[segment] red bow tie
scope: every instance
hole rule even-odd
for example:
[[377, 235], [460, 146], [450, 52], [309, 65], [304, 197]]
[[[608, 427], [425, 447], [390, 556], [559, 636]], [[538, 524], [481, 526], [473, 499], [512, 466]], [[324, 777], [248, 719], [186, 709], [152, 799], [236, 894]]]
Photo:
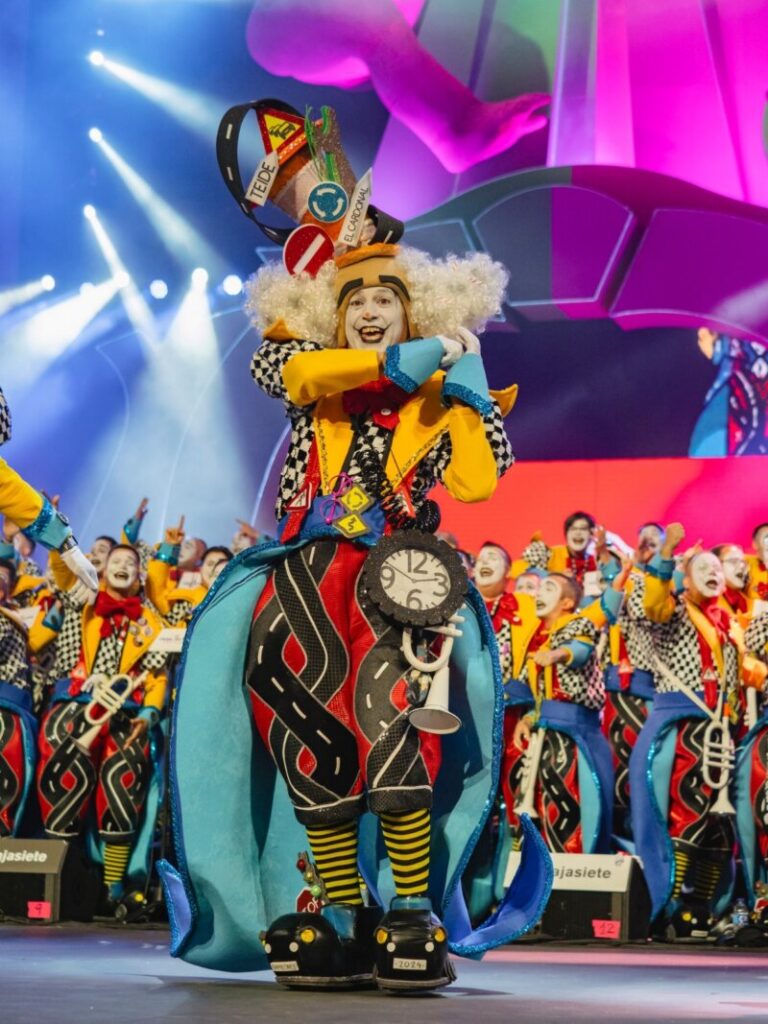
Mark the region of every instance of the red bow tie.
[[117, 630], [117, 624], [115, 620], [118, 617], [125, 617], [134, 622], [140, 618], [142, 611], [141, 599], [138, 595], [119, 599], [114, 598], [104, 591], [99, 591], [94, 607], [95, 614], [103, 619], [100, 631], [101, 637], [106, 637]]
[[729, 605], [733, 608], [735, 612], [746, 613], [748, 607], [747, 600], [742, 591], [726, 587], [724, 591], [724, 595]]
[[729, 635], [731, 623], [731, 617], [728, 612], [717, 604], [717, 599], [715, 598], [702, 602], [700, 607], [707, 618], [717, 631], [721, 644]]
[[344, 411], [349, 415], [357, 415], [370, 412], [375, 423], [392, 431], [397, 426], [399, 419], [397, 411], [410, 397], [407, 392], [384, 378], [379, 379], [355, 389], [344, 392], [342, 402]]

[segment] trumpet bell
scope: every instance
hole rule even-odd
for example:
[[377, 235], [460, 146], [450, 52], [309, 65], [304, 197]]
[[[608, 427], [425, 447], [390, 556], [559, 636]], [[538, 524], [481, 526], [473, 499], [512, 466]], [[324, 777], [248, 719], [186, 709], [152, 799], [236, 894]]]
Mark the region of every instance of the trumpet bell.
[[451, 734], [457, 731], [461, 725], [461, 719], [445, 707], [429, 706], [426, 702], [424, 706], [413, 708], [408, 714], [409, 721], [416, 728], [424, 732], [441, 735]]

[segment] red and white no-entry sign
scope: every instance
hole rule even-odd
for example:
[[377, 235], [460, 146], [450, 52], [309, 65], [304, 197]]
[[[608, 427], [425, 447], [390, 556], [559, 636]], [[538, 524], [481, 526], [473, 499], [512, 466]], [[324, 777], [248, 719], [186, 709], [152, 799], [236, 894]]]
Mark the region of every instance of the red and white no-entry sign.
[[305, 272], [314, 277], [324, 263], [333, 258], [334, 252], [334, 244], [328, 233], [318, 225], [301, 225], [291, 233], [285, 243], [283, 250], [283, 259], [284, 265], [289, 272], [294, 275]]

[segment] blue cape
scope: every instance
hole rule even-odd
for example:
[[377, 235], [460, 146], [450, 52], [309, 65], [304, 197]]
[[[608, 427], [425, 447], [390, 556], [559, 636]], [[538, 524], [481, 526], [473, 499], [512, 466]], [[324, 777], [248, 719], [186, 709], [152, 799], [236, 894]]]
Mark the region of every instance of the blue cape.
[[739, 744], [735, 770], [735, 784], [734, 803], [737, 812], [735, 822], [741, 855], [741, 863], [751, 903], [755, 901], [755, 882], [760, 881], [766, 882], [766, 868], [759, 853], [750, 791], [752, 754], [755, 743], [768, 726], [768, 715], [763, 715], [756, 724], [743, 738]]
[[[673, 890], [675, 865], [672, 841], [668, 833], [669, 793], [677, 736], [677, 723], [693, 718], [706, 719], [707, 715], [682, 692], [657, 694], [648, 718], [640, 733], [630, 758], [629, 764], [632, 826], [636, 851], [641, 860], [652, 903], [651, 917], [655, 918], [667, 905]], [[715, 911], [727, 900], [731, 885], [727, 878], [727, 892], [720, 892]]]
[[37, 752], [37, 723], [33, 712], [31, 692], [0, 679], [0, 706], [18, 716], [22, 727], [22, 743], [24, 755], [24, 779], [21, 797], [15, 813], [13, 834], [15, 835], [20, 827], [29, 793], [33, 783]]
[[[160, 866], [171, 921], [171, 953], [201, 966], [230, 971], [254, 971], [269, 966], [258, 936], [278, 915], [294, 911], [302, 877], [294, 866], [298, 852], [307, 848], [306, 831], [296, 820], [284, 783], [254, 729], [249, 698], [242, 683], [253, 609], [275, 563], [304, 542], [285, 544], [271, 543], [249, 549], [232, 560], [213, 586], [188, 628], [179, 671], [171, 749], [171, 789], [177, 869], [163, 861]], [[462, 718], [463, 728], [442, 740], [442, 763], [434, 791], [430, 896], [449, 929], [452, 951], [472, 958], [529, 930], [541, 916], [552, 886], [552, 866], [546, 849], [529, 821], [520, 869], [495, 913], [480, 927], [472, 928], [462, 893], [461, 878], [496, 795], [502, 743], [502, 688], [492, 627], [480, 595], [473, 589], [464, 608], [463, 636], [455, 641], [451, 663], [451, 709]], [[374, 899], [384, 907], [395, 891], [376, 818], [366, 813], [360, 827], [360, 870]]]
[[583, 852], [589, 854], [610, 852], [613, 782], [614, 774], [610, 747], [601, 730], [598, 711], [562, 701], [544, 700], [541, 706], [541, 724], [566, 734], [576, 743], [579, 756], [577, 765], [583, 845]]

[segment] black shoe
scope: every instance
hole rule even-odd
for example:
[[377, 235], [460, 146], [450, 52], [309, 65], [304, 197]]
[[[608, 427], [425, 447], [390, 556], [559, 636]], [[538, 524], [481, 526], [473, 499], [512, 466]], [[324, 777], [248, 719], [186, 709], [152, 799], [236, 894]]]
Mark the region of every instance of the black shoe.
[[456, 973], [448, 954], [448, 939], [446, 930], [432, 911], [430, 899], [424, 897], [397, 897], [392, 900], [389, 912], [384, 916], [375, 930], [376, 958], [374, 977], [378, 987], [384, 989], [422, 991], [446, 986], [455, 980]]
[[701, 943], [715, 940], [717, 936], [712, 936], [711, 930], [714, 923], [711, 916], [709, 905], [703, 902], [689, 901], [682, 901], [666, 924], [664, 935], [667, 941], [683, 943]]
[[147, 920], [148, 916], [148, 904], [143, 891], [137, 889], [128, 891], [117, 899], [114, 914], [115, 919], [126, 924]]
[[275, 920], [263, 937], [264, 948], [278, 983], [290, 987], [311, 987], [344, 988], [363, 987], [372, 985], [374, 954], [373, 930], [381, 917], [381, 908], [328, 904], [319, 913], [293, 913], [284, 915]]

